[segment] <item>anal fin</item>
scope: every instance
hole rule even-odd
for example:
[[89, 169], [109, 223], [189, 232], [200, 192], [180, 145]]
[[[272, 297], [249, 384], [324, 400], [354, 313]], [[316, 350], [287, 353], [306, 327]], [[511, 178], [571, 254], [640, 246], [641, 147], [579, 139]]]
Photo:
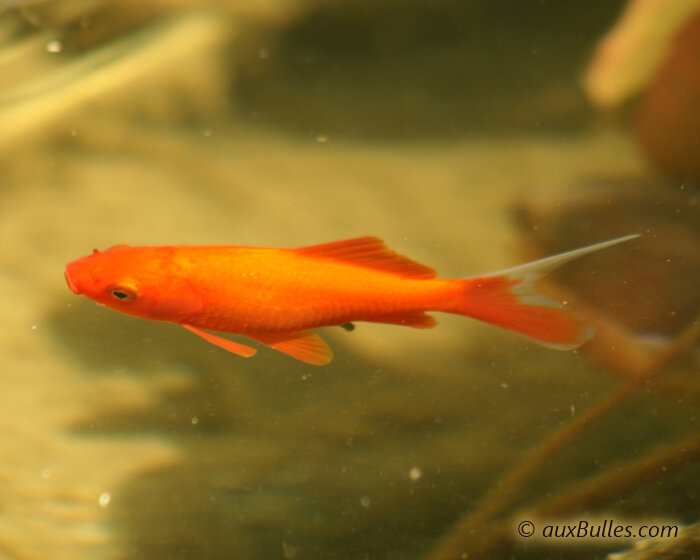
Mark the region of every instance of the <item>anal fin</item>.
[[333, 354], [331, 350], [319, 335], [312, 331], [299, 331], [290, 333], [260, 334], [251, 335], [251, 337], [276, 350], [286, 354], [296, 359], [309, 364], [319, 366], [328, 364], [333, 359]]
[[256, 349], [219, 336], [217, 336], [187, 324], [182, 324], [183, 327], [199, 336], [205, 340], [230, 352], [246, 358], [250, 357], [256, 354]]

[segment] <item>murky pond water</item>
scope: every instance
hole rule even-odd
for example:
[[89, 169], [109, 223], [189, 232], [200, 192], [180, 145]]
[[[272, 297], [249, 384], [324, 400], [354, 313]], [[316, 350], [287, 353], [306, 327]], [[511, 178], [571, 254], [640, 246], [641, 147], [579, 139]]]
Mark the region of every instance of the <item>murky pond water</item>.
[[[0, 550], [4, 558], [103, 559], [314, 558], [447, 560], [453, 558], [598, 558], [632, 546], [633, 538], [543, 538], [547, 525], [691, 526], [657, 543], [679, 558], [689, 557], [700, 514], [700, 382], [697, 351], [700, 271], [699, 177], [654, 166], [659, 159], [638, 147], [633, 103], [598, 111], [580, 88], [586, 65], [623, 8], [622, 2], [534, 1], [232, 1], [222, 2], [61, 1], [0, 3], [0, 122], [2, 310], [3, 441], [0, 457]], [[439, 313], [434, 330], [358, 322], [354, 331], [323, 329], [336, 357], [325, 367], [313, 367], [257, 344], [257, 355], [247, 360], [214, 347], [173, 324], [144, 321], [114, 312], [70, 293], [63, 276], [67, 262], [112, 245], [237, 245], [298, 247], [366, 235], [381, 237], [391, 248], [452, 278], [483, 273], [628, 233], [641, 238], [572, 263], [553, 276], [548, 289], [581, 313], [598, 329], [596, 339], [575, 352], [558, 352], [474, 320]], [[533, 524], [534, 536], [517, 534], [527, 520]]]

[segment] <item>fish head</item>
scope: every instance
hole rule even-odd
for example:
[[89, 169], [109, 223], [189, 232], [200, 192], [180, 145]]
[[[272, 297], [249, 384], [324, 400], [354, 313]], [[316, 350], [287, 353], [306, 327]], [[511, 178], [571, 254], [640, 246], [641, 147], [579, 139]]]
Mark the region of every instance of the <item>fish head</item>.
[[172, 255], [167, 248], [145, 247], [132, 247], [125, 245], [118, 245], [104, 251], [94, 250], [92, 254], [69, 263], [65, 270], [65, 279], [71, 291], [78, 295], [83, 295], [101, 305], [131, 315], [147, 319], [182, 322], [203, 308], [203, 300], [188, 282], [187, 278], [174, 269]]

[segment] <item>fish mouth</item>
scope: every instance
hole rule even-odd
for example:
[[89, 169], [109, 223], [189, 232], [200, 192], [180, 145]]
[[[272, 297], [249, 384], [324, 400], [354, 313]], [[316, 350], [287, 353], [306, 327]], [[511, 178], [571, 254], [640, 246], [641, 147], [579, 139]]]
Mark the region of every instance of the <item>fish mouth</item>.
[[73, 293], [77, 295], [80, 295], [81, 293], [77, 287], [73, 282], [68, 271], [68, 269], [66, 269], [64, 273], [64, 276], [68, 285], [68, 286]]

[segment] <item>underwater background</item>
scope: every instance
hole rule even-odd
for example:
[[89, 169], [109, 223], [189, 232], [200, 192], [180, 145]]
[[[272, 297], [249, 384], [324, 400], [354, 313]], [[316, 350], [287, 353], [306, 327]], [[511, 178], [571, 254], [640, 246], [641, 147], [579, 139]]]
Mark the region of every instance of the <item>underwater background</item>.
[[[688, 558], [700, 556], [700, 157], [700, 2], [577, 0], [155, 0], [0, 0], [0, 213], [1, 359], [0, 559], [300, 559], [607, 558]], [[264, 348], [248, 361], [225, 352], [173, 325], [136, 320], [72, 295], [62, 275], [67, 262], [112, 245], [221, 244], [297, 247], [365, 235], [381, 236], [388, 246], [451, 277], [481, 274], [631, 232], [642, 237], [571, 264], [551, 277], [548, 287], [595, 323], [598, 335], [575, 352], [556, 352], [479, 322], [445, 314], [431, 331], [362, 323], [352, 332], [326, 329], [336, 359], [318, 369]], [[518, 537], [521, 521], [577, 523], [579, 519], [678, 525], [679, 535], [635, 548], [634, 539], [543, 539]]]

